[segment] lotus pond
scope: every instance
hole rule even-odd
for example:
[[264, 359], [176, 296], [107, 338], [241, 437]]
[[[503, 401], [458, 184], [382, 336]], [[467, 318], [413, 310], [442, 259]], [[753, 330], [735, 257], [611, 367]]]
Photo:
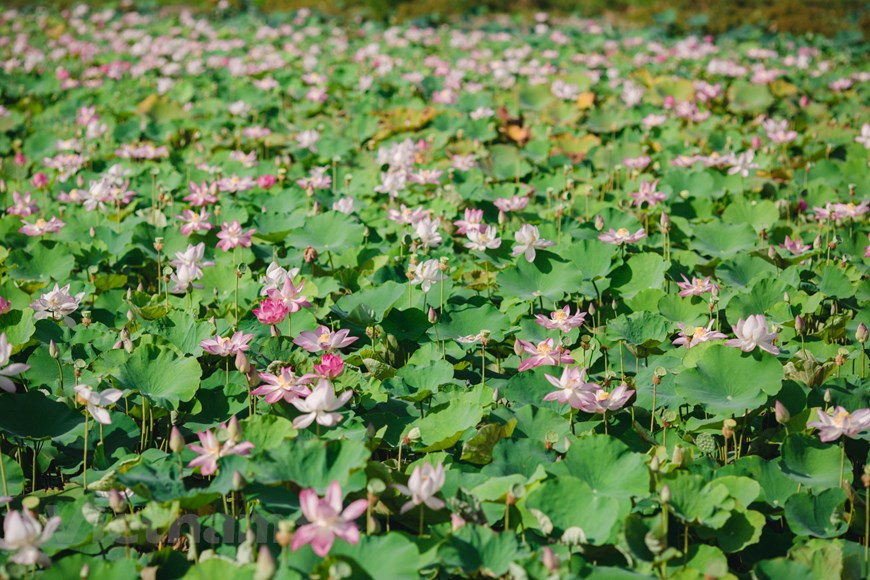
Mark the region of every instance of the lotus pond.
[[625, 29], [599, 21], [546, 16], [469, 20], [437, 26], [332, 19], [304, 10], [289, 15], [80, 8], [0, 13], [0, 386], [1, 576], [57, 578], [601, 578], [864, 578], [870, 533], [870, 385], [868, 381], [870, 121], [866, 46], [859, 37], [790, 36], [747, 27], [721, 36], [671, 36], [661, 28]]

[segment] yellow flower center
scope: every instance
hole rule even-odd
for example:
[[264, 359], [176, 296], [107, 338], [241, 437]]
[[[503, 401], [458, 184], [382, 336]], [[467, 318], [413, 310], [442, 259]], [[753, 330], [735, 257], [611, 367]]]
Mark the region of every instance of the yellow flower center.
[[706, 333], [706, 328], [702, 327], [695, 327], [692, 333], [693, 337], [699, 339], [703, 337]]
[[598, 401], [604, 401], [609, 399], [611, 395], [609, 391], [600, 390], [596, 395], [597, 402]]
[[551, 351], [552, 350], [550, 346], [545, 342], [540, 344], [539, 344], [536, 349], [539, 355], [544, 356], [548, 355]]
[[46, 220], [42, 218], [38, 218], [36, 221], [35, 226], [39, 228], [45, 227], [47, 225], [47, 221]]
[[834, 424], [838, 427], [842, 427], [848, 422], [851, 414], [845, 411], [841, 411], [836, 414], [833, 418]]
[[619, 228], [616, 233], [619, 237], [625, 237], [629, 236], [629, 230], [626, 228]]
[[318, 343], [322, 345], [328, 344], [329, 340], [329, 336], [330, 336], [328, 332], [326, 332], [321, 334], [318, 338]]
[[553, 318], [555, 321], [560, 322], [564, 322], [567, 318], [567, 313], [563, 310], [559, 310], [554, 313]]

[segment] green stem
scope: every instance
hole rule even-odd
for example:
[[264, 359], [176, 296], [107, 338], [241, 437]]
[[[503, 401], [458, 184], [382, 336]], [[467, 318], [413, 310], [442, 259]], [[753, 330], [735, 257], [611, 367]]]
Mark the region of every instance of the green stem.
[[[83, 460], [83, 487], [86, 492], [87, 489], [87, 461], [88, 439], [88, 435], [89, 417], [87, 411], [85, 414], [84, 443]], [[144, 420], [143, 423], [144, 426]]]

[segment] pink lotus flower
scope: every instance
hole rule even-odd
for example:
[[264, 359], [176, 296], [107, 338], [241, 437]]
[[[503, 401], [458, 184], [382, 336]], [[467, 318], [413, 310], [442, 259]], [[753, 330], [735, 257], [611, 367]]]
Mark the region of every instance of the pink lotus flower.
[[16, 215], [20, 217], [27, 217], [39, 210], [38, 205], [33, 200], [30, 193], [26, 192], [22, 195], [16, 191], [12, 193], [13, 199], [13, 205], [7, 209], [7, 213], [11, 215]]
[[268, 373], [259, 373], [259, 377], [263, 380], [264, 384], [251, 391], [252, 395], [263, 395], [267, 403], [274, 404], [281, 400], [291, 403], [296, 399], [308, 396], [312, 393], [308, 387], [317, 376], [313, 374], [305, 374], [297, 377], [291, 367], [281, 368], [280, 375]]
[[239, 442], [229, 439], [222, 444], [218, 440], [214, 433], [210, 429], [204, 432], [197, 433], [201, 445], [191, 444], [187, 446], [193, 451], [200, 455], [187, 465], [191, 468], [200, 467], [201, 474], [207, 476], [214, 474], [217, 470], [217, 461], [222, 457], [230, 455], [248, 455], [254, 446], [251, 442]]
[[314, 332], [308, 331], [303, 331], [293, 342], [298, 346], [310, 352], [316, 352], [325, 351], [329, 352], [343, 348], [357, 341], [359, 337], [348, 337], [349, 330], [344, 329], [333, 332], [326, 326], [320, 325]]
[[204, 261], [205, 244], [202, 242], [196, 245], [189, 244], [185, 251], [175, 253], [176, 258], [169, 263], [176, 268], [172, 274], [171, 279], [174, 285], [171, 290], [174, 294], [186, 291], [189, 286], [197, 286], [193, 283], [203, 276], [202, 268], [215, 265], [210, 261]]
[[445, 470], [443, 464], [439, 462], [436, 467], [426, 461], [414, 467], [407, 486], [396, 483], [394, 487], [403, 494], [412, 498], [402, 506], [399, 513], [405, 513], [415, 506], [423, 504], [433, 510], [439, 510], [446, 506], [444, 501], [433, 496], [443, 487], [445, 480]]
[[328, 486], [325, 496], [321, 499], [312, 488], [300, 491], [299, 502], [303, 515], [309, 523], [298, 528], [294, 535], [290, 550], [295, 551], [304, 545], [310, 544], [315, 554], [323, 559], [330, 551], [336, 537], [354, 545], [359, 544], [359, 532], [353, 521], [366, 511], [369, 503], [364, 499], [356, 500], [344, 509], [342, 505], [342, 493], [340, 485], [336, 480]]
[[280, 290], [277, 288], [268, 290], [267, 294], [270, 299], [274, 301], [280, 301], [284, 306], [288, 313], [294, 313], [299, 311], [304, 307], [310, 307], [311, 303], [301, 293], [304, 286], [304, 279], [297, 287], [292, 280], [292, 276], [287, 275], [285, 278]]
[[259, 307], [254, 309], [253, 313], [261, 324], [276, 325], [283, 321], [289, 312], [283, 301], [270, 298], [267, 298], [260, 303]]
[[780, 246], [779, 246], [794, 255], [799, 255], [811, 249], [812, 245], [803, 243], [803, 240], [798, 237], [791, 239], [787, 234], [785, 240]]
[[180, 229], [181, 233], [186, 236], [190, 236], [193, 232], [208, 231], [212, 229], [214, 225], [207, 221], [211, 214], [202, 209], [198, 213], [188, 209], [181, 214], [175, 217], [185, 222]]
[[81, 301], [84, 297], [85, 293], [81, 292], [73, 296], [69, 294], [69, 283], [60, 289], [56, 283], [54, 289], [44, 294], [38, 299], [33, 301], [30, 306], [35, 312], [34, 319], [38, 320], [51, 317], [55, 320], [61, 320], [66, 318], [78, 309]]
[[481, 225], [478, 229], [470, 230], [466, 234], [469, 241], [465, 243], [465, 247], [474, 250], [484, 252], [488, 249], [494, 249], [500, 247], [502, 240], [493, 234], [494, 228]]
[[350, 399], [353, 394], [353, 390], [346, 390], [336, 399], [332, 383], [328, 380], [321, 377], [310, 395], [303, 399], [294, 398], [291, 402], [302, 414], [293, 420], [293, 426], [297, 429], [303, 429], [315, 422], [320, 425], [327, 427], [336, 426], [342, 419], [341, 414], [335, 412], [342, 408]]
[[529, 202], [529, 197], [523, 196], [515, 195], [509, 198], [498, 198], [493, 203], [499, 210], [505, 213], [516, 211], [520, 211], [526, 208]]
[[629, 389], [624, 382], [611, 391], [600, 388], [593, 391], [583, 391], [579, 393], [579, 408], [588, 413], [605, 413], [615, 411], [620, 409], [626, 405], [635, 393], [635, 391]]
[[681, 290], [679, 294], [681, 297], [692, 296], [700, 296], [708, 292], [718, 292], [720, 287], [716, 284], [711, 282], [711, 277], [708, 276], [703, 279], [693, 277], [690, 282], [682, 273], [681, 276], [684, 282], [676, 282], [677, 285]]
[[24, 225], [17, 231], [31, 237], [44, 235], [48, 233], [58, 233], [66, 223], [53, 216], [47, 221], [42, 218], [38, 218], [34, 223], [30, 223], [24, 220], [20, 220]]
[[200, 347], [207, 353], [224, 357], [235, 356], [240, 352], [244, 352], [250, 349], [249, 343], [253, 338], [253, 334], [245, 334], [240, 331], [236, 331], [230, 338], [218, 336], [204, 340], [200, 343]]
[[257, 230], [251, 229], [246, 232], [244, 231], [237, 220], [233, 220], [231, 224], [223, 223], [221, 231], [216, 235], [221, 241], [217, 243], [217, 247], [225, 251], [229, 251], [237, 247], [251, 247], [251, 237]]
[[81, 404], [87, 406], [87, 411], [96, 422], [105, 425], [111, 425], [111, 419], [107, 408], [115, 403], [123, 396], [123, 392], [118, 389], [112, 388], [99, 392], [95, 391], [89, 386], [80, 384], [74, 387], [77, 401]]
[[262, 175], [257, 178], [256, 182], [259, 187], [265, 190], [267, 190], [274, 186], [277, 182], [277, 179], [274, 175], [268, 174], [266, 175]]
[[697, 327], [688, 327], [681, 323], [676, 323], [680, 330], [678, 337], [671, 343], [676, 346], [684, 346], [688, 349], [698, 344], [712, 340], [719, 339], [724, 339], [728, 337], [724, 334], [717, 331], [712, 331], [713, 320], [711, 320], [706, 327], [699, 326]]
[[37, 564], [44, 566], [50, 565], [50, 560], [40, 549], [51, 537], [62, 521], [59, 516], [50, 517], [43, 528], [39, 519], [30, 512], [26, 507], [19, 511], [8, 511], [3, 523], [4, 536], [0, 543], [0, 549], [15, 552], [10, 559], [14, 562], [23, 566], [33, 566]]
[[0, 297], [0, 315], [5, 314], [11, 310], [11, 302], [2, 297]]
[[317, 365], [314, 365], [315, 372], [322, 377], [330, 380], [339, 377], [343, 372], [344, 366], [344, 362], [340, 355], [334, 354], [324, 354], [321, 358], [321, 364]]
[[483, 210], [468, 208], [464, 209], [464, 219], [458, 220], [453, 222], [457, 229], [455, 233], [459, 235], [465, 235], [469, 230], [477, 229], [481, 226], [483, 217]]
[[549, 330], [558, 330], [565, 333], [569, 333], [571, 329], [580, 327], [584, 323], [586, 312], [580, 313], [579, 308], [574, 315], [570, 315], [570, 306], [566, 305], [561, 309], [551, 312], [549, 318], [542, 315], [534, 315], [538, 324]]
[[20, 374], [30, 369], [30, 366], [22, 363], [15, 363], [7, 365], [11, 356], [12, 346], [8, 341], [5, 333], [0, 333], [0, 389], [10, 393], [15, 393], [15, 386], [8, 377], [15, 376]]
[[524, 224], [519, 231], [515, 233], [515, 242], [511, 255], [515, 257], [523, 254], [525, 258], [529, 263], [534, 262], [536, 255], [536, 250], [548, 248], [555, 245], [555, 243], [541, 238], [537, 227], [529, 224]]
[[757, 347], [776, 356], [781, 351], [773, 343], [776, 339], [778, 335], [773, 332], [769, 332], [767, 322], [763, 314], [757, 314], [748, 317], [748, 319], [739, 319], [737, 325], [733, 327], [734, 332], [737, 338], [728, 340], [725, 344], [728, 346], [739, 348], [745, 352], [750, 352]]
[[598, 236], [598, 239], [606, 243], [617, 245], [621, 245], [629, 243], [634, 243], [646, 237], [645, 231], [642, 228], [631, 234], [627, 228], [620, 228], [617, 230], [610, 228], [608, 232], [603, 233]]
[[585, 391], [595, 391], [600, 388], [597, 384], [585, 382], [586, 376], [587, 368], [583, 368], [567, 366], [563, 369], [561, 377], [557, 379], [554, 375], [544, 374], [549, 383], [559, 389], [544, 396], [543, 401], [556, 401], [563, 404], [567, 404], [576, 409], [579, 409], [582, 400], [580, 394]]
[[423, 219], [431, 217], [431, 210], [420, 207], [414, 208], [408, 208], [405, 204], [401, 204], [399, 209], [392, 208], [388, 210], [387, 218], [398, 224], [405, 224], [414, 226]]
[[569, 364], [573, 364], [574, 360], [569, 352], [561, 345], [554, 347], [554, 338], [548, 338], [534, 346], [531, 342], [520, 340], [516, 341], [522, 346], [524, 352], [534, 355], [523, 360], [518, 369], [520, 372], [540, 366], [558, 366], [564, 363]]
[[821, 409], [817, 409], [818, 421], [808, 422], [807, 428], [818, 428], [821, 442], [831, 442], [844, 435], [850, 438], [854, 438], [861, 433], [870, 429], [870, 409], [860, 409], [850, 413], [841, 406], [837, 406], [833, 411], [833, 415], [829, 415]]
[[417, 264], [414, 268], [413, 272], [413, 276], [410, 282], [413, 285], [420, 284], [423, 292], [427, 293], [433, 284], [445, 280], [446, 278], [440, 269], [440, 261], [431, 259]]
[[640, 184], [639, 191], [628, 194], [633, 198], [632, 205], [640, 207], [645, 203], [651, 208], [661, 202], [665, 201], [667, 197], [664, 193], [657, 191], [658, 179], [651, 182], [644, 181]]
[[217, 194], [217, 185], [213, 183], [209, 185], [204, 180], [198, 185], [193, 182], [189, 182], [189, 188], [190, 194], [182, 199], [195, 207], [201, 207], [207, 205], [216, 203], [218, 201]]

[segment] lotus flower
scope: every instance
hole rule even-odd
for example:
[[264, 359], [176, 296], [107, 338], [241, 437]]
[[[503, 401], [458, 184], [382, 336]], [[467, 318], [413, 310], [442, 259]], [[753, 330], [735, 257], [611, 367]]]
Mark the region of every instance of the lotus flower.
[[359, 542], [359, 532], [353, 521], [366, 511], [369, 503], [364, 499], [356, 500], [344, 509], [342, 505], [342, 493], [340, 484], [334, 480], [328, 487], [324, 497], [320, 498], [312, 488], [300, 491], [299, 501], [302, 512], [308, 523], [298, 528], [294, 534], [291, 548], [294, 552], [304, 545], [310, 544], [315, 554], [322, 558], [329, 553], [337, 536], [350, 544], [355, 545]]
[[684, 346], [688, 349], [698, 344], [712, 340], [728, 338], [725, 334], [717, 331], [712, 331], [713, 320], [711, 320], [706, 327], [699, 326], [695, 327], [687, 326], [681, 323], [676, 323], [680, 330], [678, 337], [671, 343], [676, 346]]
[[216, 246], [225, 251], [229, 251], [237, 247], [251, 247], [251, 236], [257, 231], [254, 229], [244, 231], [237, 220], [233, 220], [230, 224], [223, 222], [221, 231], [216, 235], [220, 240]]
[[555, 243], [541, 238], [537, 227], [529, 224], [524, 224], [521, 228], [515, 235], [515, 242], [511, 255], [515, 257], [522, 254], [529, 263], [534, 262], [536, 255], [536, 250], [547, 248], [555, 245]]
[[837, 406], [831, 415], [817, 408], [818, 421], [807, 422], [807, 428], [818, 428], [821, 442], [831, 442], [843, 436], [854, 438], [861, 433], [870, 429], [870, 409], [860, 409], [850, 413], [841, 406]]
[[343, 329], [333, 333], [328, 327], [321, 325], [314, 332], [308, 331], [303, 331], [293, 342], [298, 346], [310, 352], [331, 351], [343, 348], [357, 341], [359, 337], [348, 337], [349, 330]]
[[415, 466], [409, 479], [407, 486], [398, 484], [394, 487], [405, 495], [410, 496], [411, 499], [402, 506], [400, 513], [405, 513], [415, 506], [424, 504], [433, 510], [440, 510], [445, 506], [445, 502], [433, 496], [443, 487], [445, 480], [445, 471], [442, 462], [434, 467], [429, 462], [425, 462], [421, 465]]
[[718, 292], [719, 286], [711, 281], [711, 277], [709, 276], [702, 279], [695, 277], [694, 276], [690, 282], [684, 275], [681, 275], [683, 282], [676, 282], [677, 286], [682, 290], [678, 293], [681, 297], [692, 296], [700, 296], [708, 292]]
[[728, 346], [739, 348], [745, 352], [750, 352], [757, 347], [776, 356], [781, 351], [773, 343], [777, 337], [777, 333], [769, 332], [767, 322], [763, 314], [758, 314], [750, 316], [747, 320], [739, 319], [737, 325], [733, 327], [734, 332], [737, 338], [728, 340], [725, 344]]
[[230, 338], [217, 335], [212, 338], [206, 339], [201, 342], [200, 346], [207, 353], [224, 357], [233, 356], [250, 349], [249, 343], [253, 338], [253, 334], [245, 334], [240, 331], [236, 331]]
[[567, 404], [576, 409], [581, 408], [582, 399], [580, 395], [584, 392], [590, 391], [595, 392], [600, 388], [597, 384], [585, 382], [587, 369], [585, 368], [566, 366], [563, 370], [560, 378], [545, 373], [545, 377], [549, 383], [559, 389], [544, 396], [543, 401], [556, 401], [563, 404]]
[[565, 333], [569, 333], [571, 329], [580, 327], [584, 323], [586, 312], [582, 313], [578, 310], [574, 315], [570, 315], [570, 306], [567, 305], [560, 309], [553, 311], [548, 318], [543, 315], [534, 315], [538, 324], [549, 330], [558, 330]]
[[627, 385], [623, 383], [618, 386], [611, 391], [600, 388], [594, 391], [585, 390], [579, 393], [579, 408], [588, 413], [604, 413], [618, 410], [625, 406], [636, 391], [628, 389]]
[[524, 359], [521, 363], [518, 369], [521, 372], [533, 368], [546, 365], [557, 366], [565, 363], [570, 364], [574, 363], [574, 360], [569, 352], [561, 345], [554, 348], [554, 342], [553, 338], [549, 338], [534, 345], [527, 341], [519, 340], [517, 341], [526, 353], [534, 355]]
[[40, 550], [41, 546], [47, 542], [61, 523], [61, 518], [56, 516], [49, 519], [44, 527], [36, 516], [26, 508], [21, 511], [9, 511], [3, 522], [4, 536], [0, 543], [0, 549], [16, 552], [10, 557], [13, 562], [26, 566], [39, 565], [46, 566], [50, 564], [49, 558]]
[[206, 476], [211, 475], [217, 471], [217, 460], [222, 457], [230, 455], [248, 455], [254, 446], [251, 442], [237, 442], [230, 439], [221, 444], [215, 435], [210, 429], [203, 432], [197, 433], [201, 445], [191, 444], [187, 446], [199, 456], [191, 461], [188, 465], [190, 468], [200, 467], [201, 474]]
[[15, 385], [7, 377], [18, 375], [25, 371], [29, 370], [30, 366], [22, 363], [14, 363], [7, 366], [11, 354], [12, 348], [8, 341], [5, 333], [0, 333], [0, 389], [10, 393], [15, 393]]
[[423, 262], [419, 263], [414, 267], [412, 279], [410, 281], [412, 285], [420, 284], [421, 288], [424, 293], [428, 292], [433, 284], [444, 280], [445, 276], [440, 269], [440, 262], [434, 259], [430, 259]]
[[84, 385], [76, 385], [74, 389], [77, 401], [81, 404], [86, 405], [88, 413], [93, 417], [96, 422], [105, 425], [111, 425], [111, 419], [107, 408], [117, 402], [123, 395], [123, 391], [113, 388], [107, 389], [100, 392], [94, 391], [90, 386]]
[[331, 427], [339, 423], [342, 418], [341, 414], [334, 412], [340, 409], [349, 401], [353, 394], [353, 390], [346, 390], [336, 399], [332, 383], [324, 378], [320, 378], [316, 387], [305, 399], [294, 399], [290, 402], [303, 414], [294, 419], [293, 426], [297, 429], [303, 429], [315, 422], [326, 427]]
[[263, 380], [264, 384], [251, 391], [251, 395], [263, 395], [267, 403], [274, 404], [281, 400], [291, 403], [296, 399], [308, 396], [312, 393], [308, 386], [318, 376], [313, 374], [307, 374], [296, 376], [291, 366], [280, 369], [280, 374], [276, 375], [271, 373], [259, 373], [259, 377]]
[[646, 234], [642, 228], [631, 234], [627, 228], [620, 228], [616, 231], [611, 227], [608, 231], [599, 235], [598, 239], [606, 243], [617, 245], [623, 245], [629, 243], [634, 243], [646, 237]]
[[54, 289], [49, 292], [44, 294], [38, 299], [32, 302], [30, 306], [35, 312], [34, 319], [38, 320], [51, 317], [56, 320], [66, 319], [71, 314], [77, 310], [81, 301], [85, 295], [84, 291], [73, 296], [69, 294], [69, 283], [60, 289], [56, 283]]

